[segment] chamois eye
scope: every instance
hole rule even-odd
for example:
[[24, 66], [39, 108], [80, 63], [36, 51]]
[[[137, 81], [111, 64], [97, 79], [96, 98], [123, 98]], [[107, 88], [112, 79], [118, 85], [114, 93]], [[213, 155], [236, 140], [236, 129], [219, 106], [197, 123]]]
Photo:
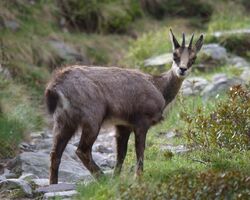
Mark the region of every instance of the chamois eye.
[[178, 57], [177, 53], [173, 53], [173, 60], [176, 62], [180, 62], [180, 58]]

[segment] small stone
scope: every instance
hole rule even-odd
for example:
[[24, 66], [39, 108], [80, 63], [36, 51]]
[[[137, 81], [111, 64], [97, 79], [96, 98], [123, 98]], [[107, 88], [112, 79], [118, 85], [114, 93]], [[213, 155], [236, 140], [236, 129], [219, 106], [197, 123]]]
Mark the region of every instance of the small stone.
[[161, 147], [162, 151], [163, 150], [171, 151], [172, 153], [176, 153], [176, 154], [188, 152], [190, 150], [184, 145], [179, 145], [175, 146], [171, 144], [168, 144]]
[[26, 173], [28, 174], [22, 174], [22, 176], [18, 178], [20, 179], [18, 180], [31, 181], [32, 179], [36, 179], [39, 177], [35, 175], [30, 173]]
[[18, 22], [14, 20], [4, 20], [4, 26], [7, 28], [11, 29], [12, 31], [16, 31], [20, 29], [20, 26]]
[[176, 135], [177, 134], [173, 131], [170, 131], [165, 134], [166, 138], [170, 139], [175, 137]]
[[37, 192], [43, 193], [54, 192], [58, 192], [65, 191], [74, 190], [76, 189], [76, 185], [75, 184], [67, 183], [57, 183], [59, 184], [54, 184], [42, 187], [37, 188], [36, 191]]
[[53, 192], [45, 193], [43, 199], [48, 199], [52, 198], [52, 199], [56, 197], [64, 198], [68, 198], [72, 197], [77, 194], [77, 191], [75, 190], [71, 190], [71, 191], [55, 192]]
[[40, 187], [44, 186], [48, 186], [49, 184], [49, 179], [43, 178], [38, 178], [30, 180], [37, 186]]
[[98, 144], [98, 146], [97, 144], [93, 150], [97, 152], [104, 153], [108, 153], [106, 154], [110, 153], [114, 153], [112, 148], [111, 147], [107, 147], [101, 144]]
[[32, 190], [30, 186], [26, 181], [17, 179], [5, 179], [7, 180], [0, 181], [0, 187], [1, 191], [7, 190], [18, 189], [22, 190], [24, 192], [25, 196], [31, 197], [32, 195]]

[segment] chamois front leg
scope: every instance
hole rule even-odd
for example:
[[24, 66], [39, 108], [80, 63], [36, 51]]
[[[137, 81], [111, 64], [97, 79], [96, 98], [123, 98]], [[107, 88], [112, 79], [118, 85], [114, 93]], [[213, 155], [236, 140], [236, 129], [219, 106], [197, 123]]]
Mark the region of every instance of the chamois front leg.
[[117, 152], [117, 160], [114, 172], [114, 175], [119, 175], [121, 171], [124, 160], [126, 156], [127, 150], [127, 148], [129, 137], [131, 133], [131, 129], [127, 127], [123, 126], [116, 126], [116, 134]]
[[135, 145], [137, 161], [136, 166], [136, 170], [135, 174], [137, 178], [138, 177], [141, 176], [143, 171], [144, 153], [145, 148], [146, 136], [148, 129], [149, 128], [143, 127], [139, 127], [135, 129]]

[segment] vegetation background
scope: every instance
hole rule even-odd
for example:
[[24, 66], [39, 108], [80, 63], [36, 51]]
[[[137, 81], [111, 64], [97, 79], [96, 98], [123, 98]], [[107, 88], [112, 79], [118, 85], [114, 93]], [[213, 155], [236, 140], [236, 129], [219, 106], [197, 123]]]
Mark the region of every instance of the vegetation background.
[[[143, 71], [156, 74], [168, 69], [168, 64], [161, 68], [145, 66], [144, 60], [164, 53], [171, 52], [171, 46], [168, 36], [170, 26], [179, 37], [182, 31], [188, 35], [194, 32], [196, 36], [201, 33], [206, 33], [206, 43], [216, 42], [226, 47], [228, 51], [250, 60], [250, 34], [245, 34], [220, 38], [213, 37], [212, 33], [219, 31], [250, 29], [250, 1], [242, 0], [117, 0], [0, 0], [0, 159], [4, 160], [14, 157], [19, 151], [18, 145], [22, 141], [29, 140], [29, 133], [43, 129], [48, 126], [43, 100], [43, 92], [52, 72], [56, 68], [71, 64], [114, 66], [137, 68]], [[145, 167], [146, 172], [143, 179], [139, 184], [130, 179], [132, 171], [127, 167], [120, 179], [104, 179], [101, 184], [93, 183], [86, 187], [79, 185], [79, 195], [75, 198], [86, 199], [183, 199], [246, 199], [250, 197], [250, 138], [250, 107], [249, 86], [243, 87], [238, 86], [231, 89], [229, 93], [222, 95], [218, 98], [205, 101], [199, 96], [185, 97], [179, 96], [175, 106], [168, 115], [163, 123], [150, 130], [147, 146]], [[161, 134], [173, 129], [180, 135], [172, 140], [173, 144], [186, 144], [193, 150], [183, 154], [173, 154], [169, 151], [164, 151], [159, 148], [162, 138]], [[219, 66], [218, 68], [207, 73], [198, 71], [194, 68], [194, 74], [203, 77], [209, 77], [216, 73], [222, 72], [234, 77], [239, 74], [239, 70], [234, 70], [227, 66]], [[131, 166], [134, 159], [133, 149], [131, 146], [125, 166]], [[133, 137], [130, 142], [133, 143]]]

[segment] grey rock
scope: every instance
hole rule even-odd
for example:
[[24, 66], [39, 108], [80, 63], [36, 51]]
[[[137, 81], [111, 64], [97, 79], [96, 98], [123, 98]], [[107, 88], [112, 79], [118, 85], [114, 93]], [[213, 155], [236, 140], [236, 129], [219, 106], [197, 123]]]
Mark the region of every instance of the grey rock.
[[47, 138], [43, 139], [42, 140], [40, 139], [36, 141], [35, 139], [34, 143], [35, 141], [36, 150], [48, 150], [50, 151], [52, 147], [53, 140], [50, 138]]
[[172, 131], [170, 131], [165, 134], [165, 135], [167, 139], [170, 139], [175, 137], [176, 136], [176, 132]]
[[52, 138], [53, 137], [52, 134], [48, 131], [37, 131], [39, 132], [34, 132], [30, 133], [30, 138], [33, 139], [41, 139]]
[[91, 178], [91, 174], [90, 173], [84, 166], [81, 162], [78, 162], [72, 159], [70, 160], [62, 160], [60, 165], [59, 174], [59, 181], [66, 182], [72, 182], [81, 181], [86, 179], [90, 179]]
[[23, 191], [25, 195], [26, 196], [31, 197], [32, 195], [32, 190], [30, 186], [26, 181], [18, 179], [5, 179], [7, 180], [0, 181], [0, 187], [1, 191], [3, 191], [15, 189], [19, 189]]
[[246, 34], [250, 34], [250, 29], [234, 29], [236, 30], [222, 31], [218, 31], [213, 33], [212, 35], [218, 38], [224, 36], [229, 35], [233, 35]]
[[77, 194], [77, 191], [75, 190], [71, 190], [69, 191], [57, 192], [53, 192], [45, 193], [43, 199], [54, 199], [55, 197], [66, 198], [70, 198]]
[[250, 81], [250, 68], [248, 68], [244, 69], [244, 70], [240, 76], [241, 79], [247, 83], [249, 83]]
[[227, 75], [223, 73], [218, 73], [220, 74], [216, 74], [212, 77], [212, 81], [214, 84], [219, 83], [224, 83], [228, 81], [228, 79]]
[[227, 78], [227, 76], [223, 74], [216, 74], [212, 79], [213, 81], [214, 82], [205, 87], [201, 94], [204, 98], [206, 98], [218, 95], [219, 94], [226, 91], [231, 87], [235, 85], [241, 84], [245, 84], [244, 83], [241, 79], [237, 78]]
[[37, 175], [39, 178], [43, 178], [48, 177], [49, 161], [49, 155], [41, 152], [23, 152], [15, 158], [14, 165], [11, 169], [11, 172], [13, 172], [17, 174], [30, 173]]
[[184, 145], [177, 145], [177, 146], [170, 144], [165, 144], [167, 145], [163, 145], [161, 148], [161, 150], [167, 150], [173, 152], [171, 153], [176, 153], [176, 154], [188, 152], [190, 150]]
[[226, 49], [218, 44], [214, 43], [210, 44], [203, 45], [203, 46], [201, 50], [200, 55], [202, 54], [207, 56], [205, 57], [209, 57], [214, 60], [225, 61], [228, 57]]
[[65, 191], [74, 190], [76, 189], [76, 185], [71, 183], [57, 183], [59, 184], [54, 184], [42, 187], [37, 188], [36, 191], [37, 192], [41, 193], [56, 192]]
[[20, 29], [20, 25], [17, 21], [13, 20], [4, 20], [4, 26], [9, 29], [13, 31], [18, 31]]
[[28, 182], [34, 179], [37, 179], [39, 177], [35, 175], [30, 173], [25, 173], [24, 175], [23, 173], [21, 177], [19, 177], [19, 180], [29, 181]]
[[63, 158], [68, 159], [72, 159], [77, 160], [79, 161], [78, 157], [75, 152], [76, 152], [77, 147], [72, 144], [69, 143], [66, 147], [66, 148], [63, 154]]
[[110, 157], [107, 155], [105, 155], [101, 153], [96, 152], [92, 152], [93, 158], [98, 165], [104, 169], [109, 169], [114, 167], [115, 165], [115, 160]]
[[93, 151], [101, 153], [105, 153], [109, 154], [110, 153], [114, 153], [113, 149], [111, 147], [107, 147], [102, 144], [98, 144], [94, 146], [96, 147], [93, 148]]
[[196, 95], [201, 93], [201, 92], [209, 83], [206, 79], [199, 77], [190, 77], [192, 78], [185, 79], [182, 85], [181, 90], [180, 90], [183, 95], [185, 96]]
[[0, 62], [0, 74], [1, 74], [3, 78], [8, 80], [12, 78], [11, 75], [11, 74], [8, 69], [2, 66]]
[[167, 64], [172, 64], [173, 60], [172, 62], [172, 54], [170, 53], [165, 53], [167, 54], [158, 55], [160, 56], [155, 56], [145, 60], [144, 63], [145, 66], [161, 66]]
[[49, 43], [50, 46], [52, 47], [56, 54], [61, 60], [66, 61], [74, 61], [83, 62], [84, 64], [88, 64], [89, 62], [87, 58], [82, 54], [78, 53], [78, 51], [68, 44], [64, 43], [66, 42], [55, 40], [50, 40]]
[[23, 142], [19, 144], [19, 149], [23, 151], [32, 152], [34, 151], [36, 147], [34, 145], [26, 143], [27, 142]]
[[[48, 178], [49, 174], [50, 159], [50, 155], [39, 151], [40, 152], [24, 152], [17, 156], [15, 166], [11, 170], [14, 172], [18, 174], [27, 173], [31, 173], [38, 176], [40, 178]], [[66, 156], [68, 160], [62, 159], [60, 166], [59, 175], [59, 181], [75, 182], [76, 181], [83, 180], [86, 178], [88, 179], [90, 175], [89, 171], [85, 169], [82, 163], [70, 158]]]
[[32, 179], [31, 182], [37, 186], [40, 187], [44, 186], [48, 186], [49, 184], [49, 179], [43, 178], [35, 178], [37, 179]]
[[238, 68], [246, 68], [250, 67], [250, 66], [249, 62], [245, 61], [247, 60], [239, 56], [231, 56], [233, 57], [228, 58], [227, 63], [230, 65], [232, 65]]

